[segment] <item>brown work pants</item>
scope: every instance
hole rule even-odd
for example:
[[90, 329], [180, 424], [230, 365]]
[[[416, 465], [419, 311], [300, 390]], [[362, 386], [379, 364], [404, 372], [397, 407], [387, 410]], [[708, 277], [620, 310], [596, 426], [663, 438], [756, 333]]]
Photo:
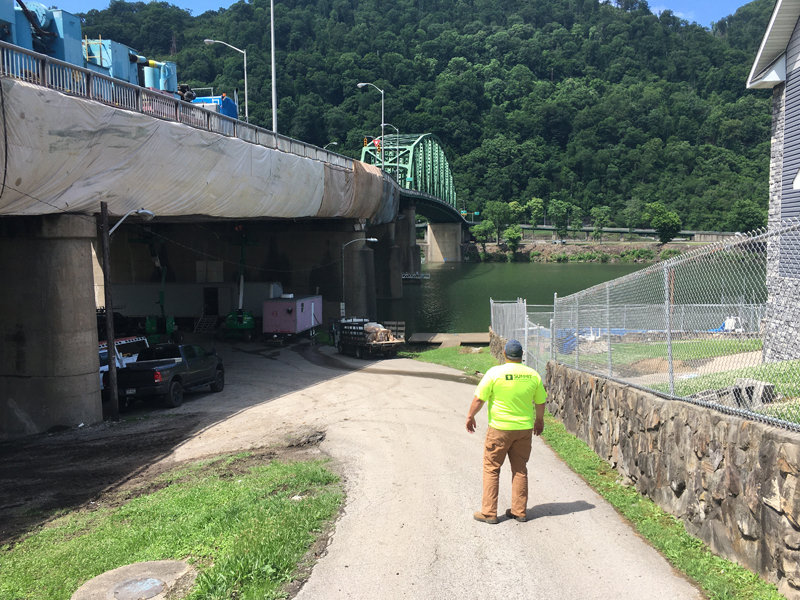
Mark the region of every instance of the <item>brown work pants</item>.
[[486, 434], [484, 454], [483, 496], [481, 513], [486, 517], [496, 517], [498, 498], [500, 469], [507, 455], [511, 466], [512, 476], [512, 500], [511, 511], [516, 516], [522, 516], [526, 514], [528, 490], [527, 465], [530, 456], [532, 444], [532, 429], [503, 431], [489, 427]]

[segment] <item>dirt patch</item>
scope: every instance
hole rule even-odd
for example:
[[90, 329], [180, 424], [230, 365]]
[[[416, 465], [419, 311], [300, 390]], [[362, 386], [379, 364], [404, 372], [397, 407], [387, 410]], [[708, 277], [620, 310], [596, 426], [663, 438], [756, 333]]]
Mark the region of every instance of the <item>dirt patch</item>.
[[46, 522], [65, 511], [86, 505], [107, 490], [118, 489], [137, 477], [142, 470], [162, 457], [201, 427], [201, 418], [197, 415], [165, 415], [115, 423], [108, 422], [89, 427], [52, 434], [46, 434], [0, 444], [0, 487], [3, 491], [0, 507], [0, 543], [9, 542], [31, 527]]
[[[624, 376], [638, 376], [659, 373], [669, 373], [669, 362], [667, 358], [661, 357], [643, 359], [632, 363], [625, 368]], [[673, 360], [673, 372], [689, 372], [695, 368], [679, 360]]]
[[[532, 243], [527, 243], [519, 247], [517, 251], [520, 254], [534, 253], [530, 259], [537, 262], [550, 262], [554, 260], [553, 256], [562, 255], [571, 256], [590, 252], [601, 253], [609, 255], [612, 261], [618, 260], [620, 254], [634, 250], [649, 249], [655, 254], [653, 259], [638, 258], [631, 261], [637, 263], [659, 261], [661, 251], [675, 249], [685, 253], [698, 246], [681, 243], [662, 244], [655, 242], [609, 243], [569, 242], [565, 244], [554, 244], [551, 240]], [[487, 244], [486, 253], [490, 254], [508, 252], [506, 245]], [[482, 250], [479, 244], [469, 244], [466, 252], [472, 254]]]

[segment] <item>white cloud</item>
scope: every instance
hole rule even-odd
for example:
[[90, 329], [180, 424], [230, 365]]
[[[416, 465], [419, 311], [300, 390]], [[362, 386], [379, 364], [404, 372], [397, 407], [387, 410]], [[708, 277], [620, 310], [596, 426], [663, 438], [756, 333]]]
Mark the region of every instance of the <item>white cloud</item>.
[[[691, 22], [696, 20], [694, 11], [685, 12], [681, 11], [677, 11], [673, 10], [672, 12], [676, 16], [680, 18]], [[650, 9], [654, 14], [659, 15], [666, 10], [672, 10], [668, 6], [659, 5], [657, 6], [651, 6]]]

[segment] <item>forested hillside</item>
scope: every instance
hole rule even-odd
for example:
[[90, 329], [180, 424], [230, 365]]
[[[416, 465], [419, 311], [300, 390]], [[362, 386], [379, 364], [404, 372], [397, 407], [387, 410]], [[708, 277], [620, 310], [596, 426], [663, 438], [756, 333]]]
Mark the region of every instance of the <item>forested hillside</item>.
[[[668, 11], [654, 16], [645, 1], [619, 0], [614, 4], [585, 0], [275, 0], [277, 83], [280, 132], [321, 146], [336, 140], [340, 152], [359, 157], [363, 136], [380, 134], [380, 95], [372, 88], [356, 89], [356, 82], [369, 81], [386, 90], [386, 120], [404, 133], [433, 132], [443, 141], [456, 177], [457, 193], [469, 211], [481, 211], [488, 201], [564, 200], [588, 213], [592, 207], [609, 206], [613, 224], [638, 226], [644, 204], [659, 201], [679, 214], [685, 227], [697, 229], [748, 229], [764, 219], [768, 188], [770, 91], [745, 91], [745, 81], [774, 4], [773, 0], [756, 0], [708, 29], [682, 20]], [[85, 13], [84, 34], [123, 41], [153, 58], [170, 58], [178, 63], [180, 83], [243, 95], [242, 55], [221, 45], [204, 46], [203, 38], [219, 39], [248, 50], [248, 79], [251, 122], [271, 128], [269, 1], [238, 2], [227, 9], [195, 16], [165, 2], [133, 3], [112, 0], [109, 9]]]

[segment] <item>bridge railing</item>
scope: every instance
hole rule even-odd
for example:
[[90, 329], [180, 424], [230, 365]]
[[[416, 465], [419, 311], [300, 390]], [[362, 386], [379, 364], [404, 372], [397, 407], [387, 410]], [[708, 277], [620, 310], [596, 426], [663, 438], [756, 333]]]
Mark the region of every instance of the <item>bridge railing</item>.
[[349, 169], [353, 169], [353, 159], [231, 118], [183, 101], [167, 94], [141, 87], [4, 42], [0, 41], [0, 76], [19, 80], [49, 88], [67, 94], [98, 101], [113, 107], [140, 113], [165, 120], [177, 122], [196, 128], [243, 140], [258, 145]]

